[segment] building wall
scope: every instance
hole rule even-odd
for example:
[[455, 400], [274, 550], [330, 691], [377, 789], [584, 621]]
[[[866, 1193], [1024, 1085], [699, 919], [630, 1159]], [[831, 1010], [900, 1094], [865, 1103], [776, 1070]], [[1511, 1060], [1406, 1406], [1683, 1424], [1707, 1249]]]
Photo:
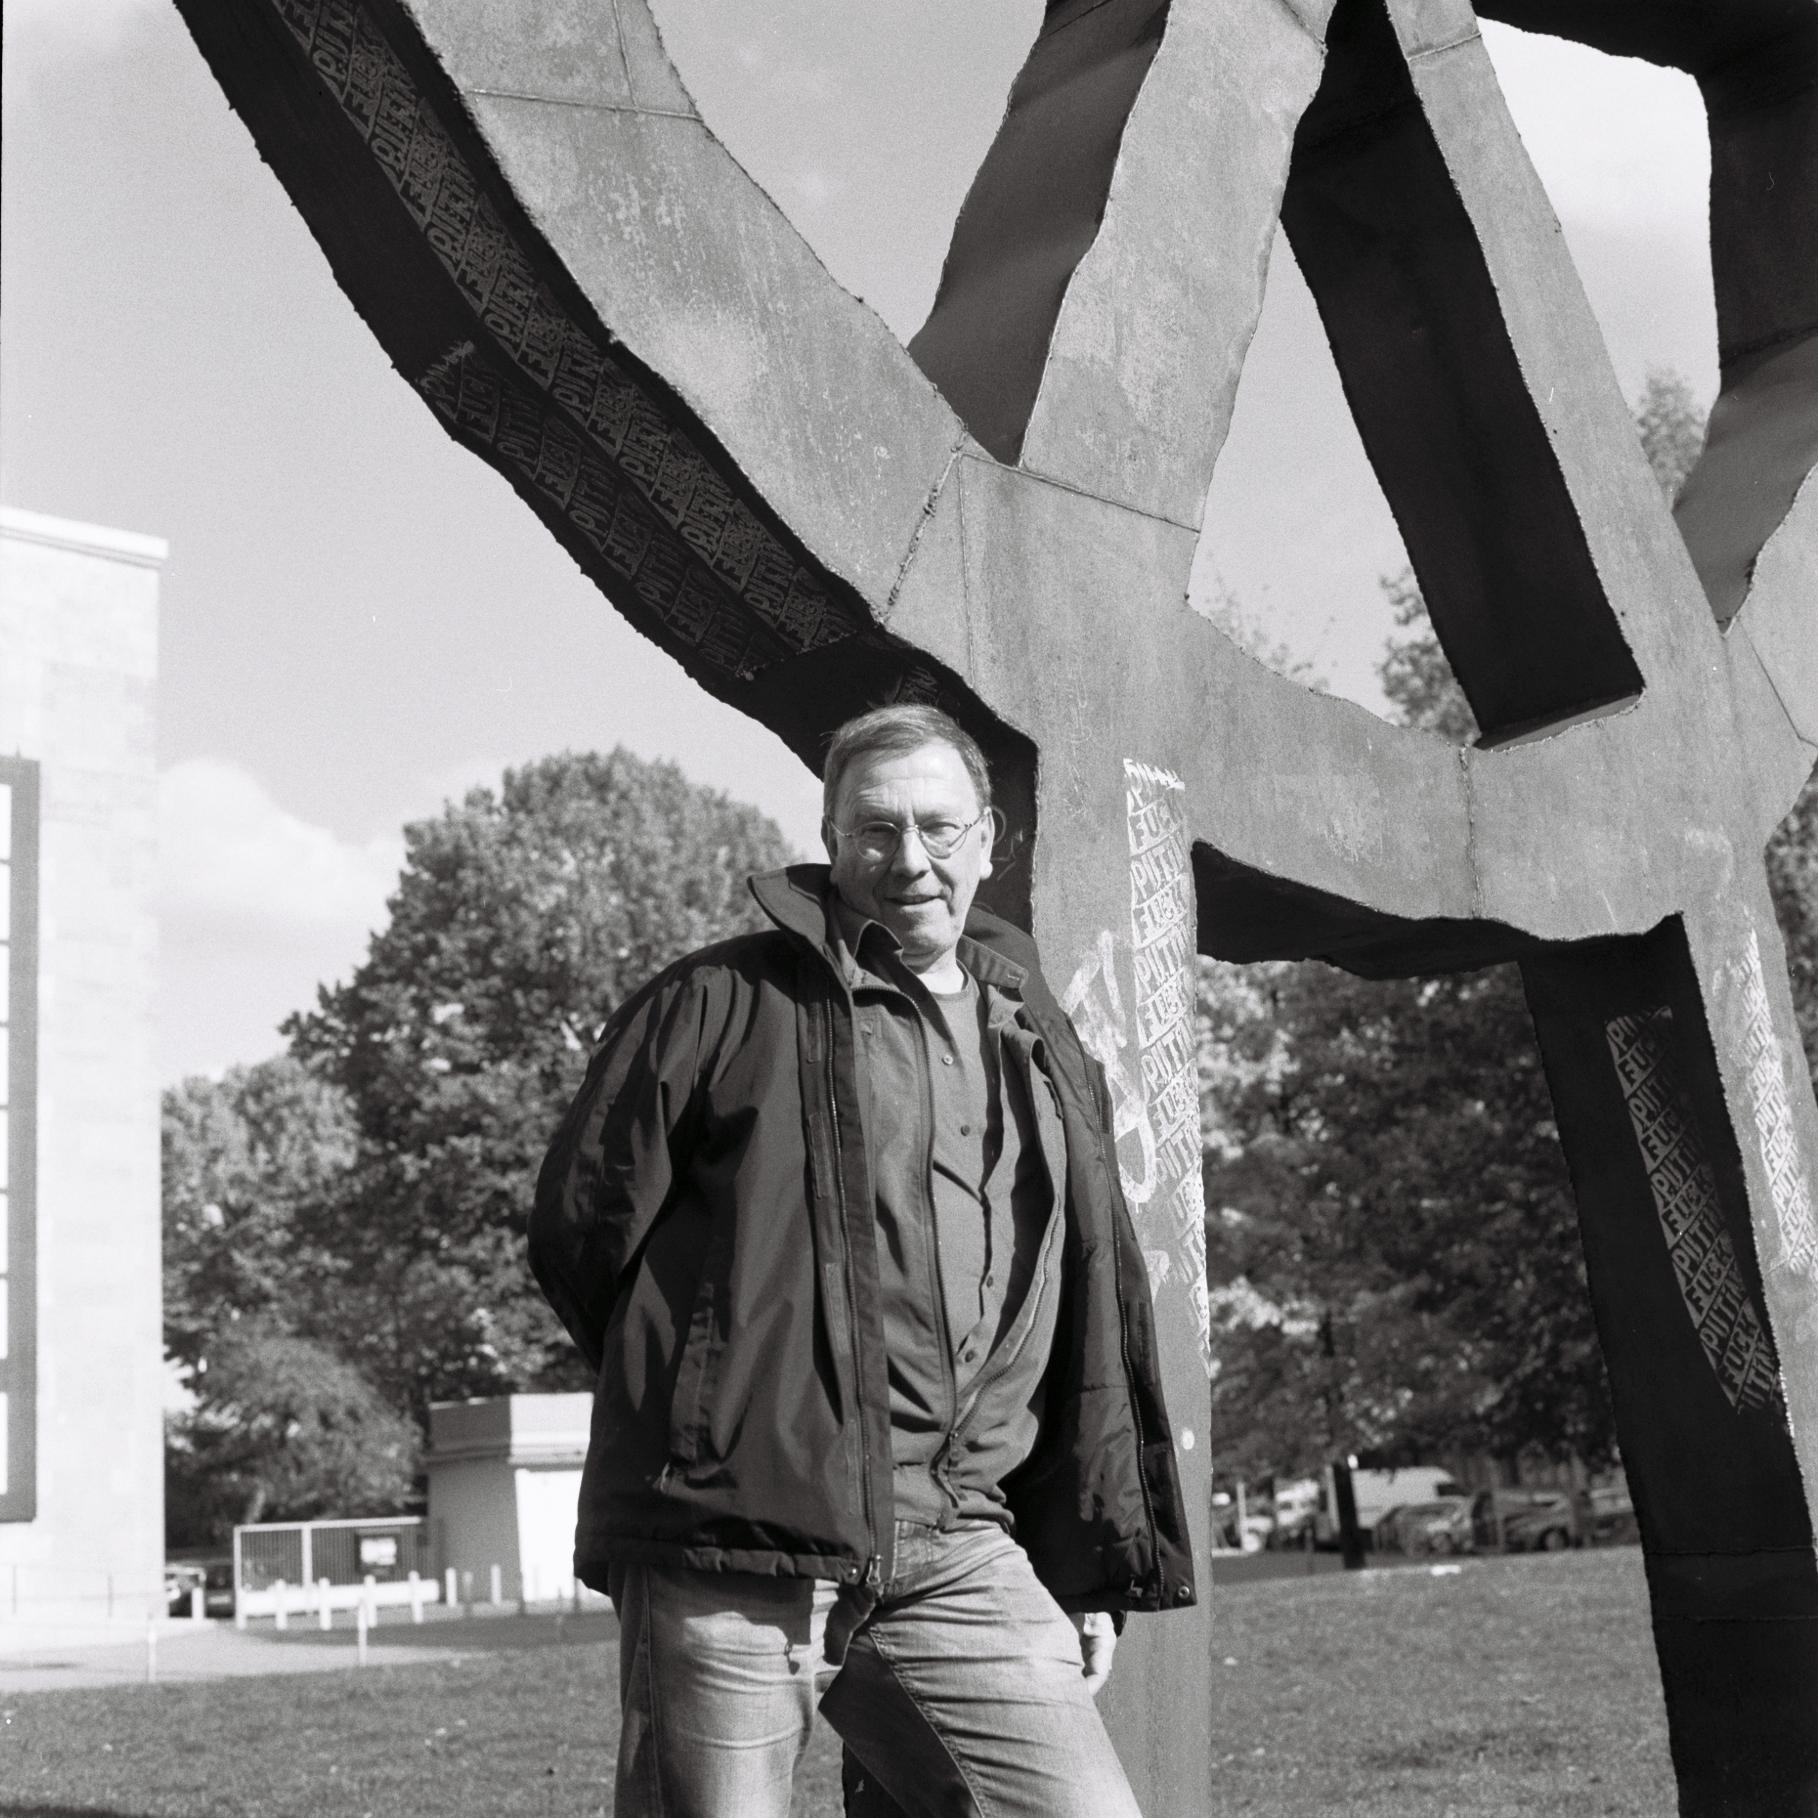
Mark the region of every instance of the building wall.
[[429, 1471], [428, 1512], [440, 1569], [454, 1568], [458, 1587], [463, 1584], [462, 1574], [471, 1574], [472, 1596], [484, 1601], [489, 1594], [491, 1566], [501, 1566], [503, 1596], [514, 1599], [519, 1595], [517, 1569], [518, 1544], [512, 1470], [502, 1457], [461, 1459], [444, 1464], [432, 1463]]
[[504, 1597], [539, 1602], [574, 1596], [573, 1555], [581, 1472], [587, 1449], [592, 1397], [586, 1393], [516, 1395], [431, 1405], [430, 1446], [425, 1458], [430, 1516], [442, 1565], [472, 1572], [477, 1595], [484, 1596], [493, 1563], [501, 1567]]
[[524, 1466], [515, 1471], [520, 1574], [531, 1601], [572, 1597], [574, 1588], [574, 1553], [581, 1475], [580, 1467]]
[[[37, 786], [35, 1015], [10, 992], [8, 1042], [8, 1157], [35, 1156], [35, 1182], [9, 1179], [5, 1203], [10, 1310], [5, 1381], [24, 1383], [8, 1425], [28, 1423], [33, 1445], [15, 1449], [0, 1512], [0, 1616], [141, 1615], [162, 1604], [162, 1392], [158, 1092], [154, 1046], [155, 701], [158, 571], [166, 550], [159, 540], [9, 510], [0, 511], [0, 756]], [[13, 853], [7, 861], [15, 906], [21, 890]]]

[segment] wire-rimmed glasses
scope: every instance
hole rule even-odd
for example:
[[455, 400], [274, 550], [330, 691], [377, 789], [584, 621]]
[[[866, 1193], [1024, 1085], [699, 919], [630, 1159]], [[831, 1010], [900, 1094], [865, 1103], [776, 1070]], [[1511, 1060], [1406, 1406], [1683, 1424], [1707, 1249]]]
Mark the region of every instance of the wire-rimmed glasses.
[[944, 816], [925, 823], [914, 821], [903, 824], [885, 820], [871, 820], [851, 829], [834, 826], [833, 830], [841, 839], [852, 841], [860, 855], [870, 863], [885, 863], [894, 858], [901, 842], [911, 832], [915, 833], [927, 855], [934, 859], [947, 859], [956, 852], [968, 833], [991, 815], [992, 810], [986, 809], [965, 824]]

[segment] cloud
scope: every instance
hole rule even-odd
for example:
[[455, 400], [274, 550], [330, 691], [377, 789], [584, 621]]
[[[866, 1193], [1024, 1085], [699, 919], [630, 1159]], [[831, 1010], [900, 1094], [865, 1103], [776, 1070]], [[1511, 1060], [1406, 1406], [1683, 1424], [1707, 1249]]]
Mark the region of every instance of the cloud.
[[319, 985], [348, 975], [365, 954], [369, 933], [381, 924], [404, 857], [401, 836], [352, 842], [283, 808], [253, 774], [231, 763], [201, 757], [174, 764], [160, 777], [158, 893], [161, 1078], [169, 1081], [263, 1058], [283, 1046], [278, 1027], [286, 1016], [314, 1003]]
[[170, 766], [160, 779], [159, 909], [166, 921], [192, 928], [196, 923], [270, 933], [288, 929], [303, 934], [345, 930], [361, 934], [380, 924], [403, 858], [402, 839], [394, 835], [353, 843], [282, 808], [258, 779], [239, 765], [201, 757]]

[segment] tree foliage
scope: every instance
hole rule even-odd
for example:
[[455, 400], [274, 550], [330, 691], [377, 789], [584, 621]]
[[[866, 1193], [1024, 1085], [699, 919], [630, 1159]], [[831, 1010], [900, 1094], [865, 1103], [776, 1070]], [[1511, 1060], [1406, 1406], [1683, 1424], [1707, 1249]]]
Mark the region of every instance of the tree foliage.
[[1456, 978], [1371, 982], [1313, 963], [1251, 967], [1243, 990], [1264, 1000], [1261, 1019], [1231, 993], [1230, 968], [1207, 963], [1205, 1030], [1211, 1046], [1257, 1062], [1218, 1092], [1207, 1162], [1209, 1266], [1226, 1324], [1213, 1415], [1232, 1466], [1256, 1474], [1303, 1468], [1334, 1453], [1374, 1451], [1409, 1461], [1454, 1448], [1512, 1454], [1536, 1443], [1597, 1457], [1612, 1443], [1607, 1392], [1590, 1320], [1572, 1200], [1518, 977], [1507, 967]]
[[334, 1335], [344, 1265], [322, 1241], [322, 1230], [351, 1170], [356, 1150], [351, 1108], [341, 1093], [286, 1055], [211, 1080], [189, 1079], [165, 1092], [162, 1134], [165, 1344], [193, 1400], [170, 1419], [167, 1437], [167, 1528], [173, 1544], [218, 1543], [233, 1522], [394, 1509], [411, 1489], [417, 1434], [337, 1352]]
[[197, 1403], [168, 1422], [166, 1452], [167, 1530], [175, 1544], [217, 1544], [235, 1523], [387, 1512], [399, 1507], [412, 1489], [418, 1448], [418, 1430], [328, 1345], [288, 1330], [276, 1314], [261, 1314], [228, 1323], [212, 1342], [196, 1383]]
[[194, 1077], [166, 1090], [162, 1110], [163, 1293], [166, 1354], [187, 1373], [206, 1368], [215, 1341], [242, 1320], [266, 1315], [308, 1324], [339, 1268], [317, 1235], [355, 1159], [355, 1133], [351, 1107], [340, 1091], [286, 1054], [251, 1066], [234, 1068], [220, 1081]]

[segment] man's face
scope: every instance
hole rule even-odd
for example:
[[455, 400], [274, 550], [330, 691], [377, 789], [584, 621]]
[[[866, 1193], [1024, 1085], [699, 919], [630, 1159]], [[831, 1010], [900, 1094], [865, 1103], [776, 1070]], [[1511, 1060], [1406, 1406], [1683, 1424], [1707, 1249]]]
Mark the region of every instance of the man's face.
[[[823, 825], [834, 887], [850, 906], [884, 925], [900, 943], [906, 963], [918, 973], [942, 967], [953, 956], [979, 881], [991, 871], [992, 820], [982, 812], [972, 781], [958, 752], [944, 743], [930, 743], [909, 752], [858, 758], [842, 777], [830, 822]], [[910, 826], [963, 825], [974, 822], [949, 857], [933, 857], [916, 833], [905, 832], [887, 858], [866, 854], [855, 834], [870, 823], [886, 823], [899, 831]]]

